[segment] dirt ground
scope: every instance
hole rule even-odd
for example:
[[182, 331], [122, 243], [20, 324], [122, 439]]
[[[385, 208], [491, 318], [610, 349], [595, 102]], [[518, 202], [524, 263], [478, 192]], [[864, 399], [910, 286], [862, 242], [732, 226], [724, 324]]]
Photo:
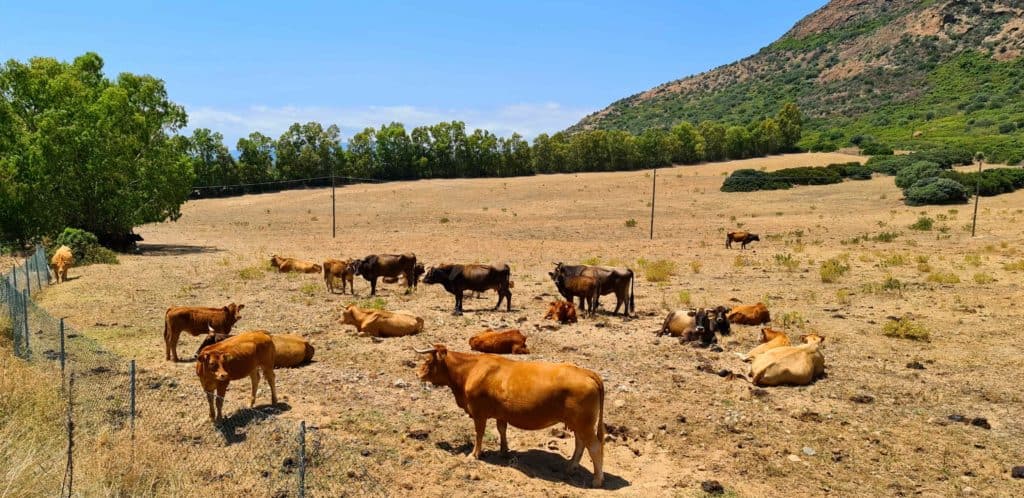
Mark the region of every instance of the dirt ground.
[[[904, 205], [891, 177], [773, 192], [723, 193], [718, 190], [726, 173], [739, 168], [775, 169], [864, 159], [841, 154], [804, 154], [658, 170], [654, 239], [649, 241], [651, 172], [568, 174], [508, 179], [437, 180], [344, 187], [337, 191], [337, 238], [331, 238], [330, 188], [187, 202], [178, 221], [142, 226], [143, 254], [123, 256], [119, 265], [72, 268], [72, 281], [44, 292], [41, 302], [117, 353], [137, 359], [141, 369], [199, 386], [191, 363], [164, 362], [162, 338], [163, 310], [172, 305], [246, 304], [236, 329], [300, 333], [317, 347], [314, 364], [277, 373], [278, 390], [290, 408], [280, 416], [303, 421], [364, 451], [363, 465], [387, 483], [389, 495], [583, 496], [616, 493], [631, 496], [702, 496], [701, 481], [718, 480], [730, 496], [1023, 496], [1024, 480], [1010, 479], [1011, 466], [1024, 465], [1021, 338], [1021, 273], [1003, 266], [1024, 259], [1024, 191], [981, 200], [978, 237], [970, 238], [971, 205], [913, 208]], [[490, 422], [483, 461], [467, 460], [473, 426], [447, 389], [423, 387], [415, 376], [420, 359], [410, 349], [437, 342], [468, 351], [467, 338], [482, 327], [518, 326], [528, 335], [529, 359], [570, 362], [599, 372], [606, 384], [605, 422], [615, 428], [605, 447], [606, 490], [589, 490], [591, 463], [585, 456], [582, 470], [567, 475], [561, 471], [574, 443], [557, 430], [509, 431], [512, 458], [499, 456], [495, 423]], [[265, 262], [272, 253], [314, 260], [413, 251], [422, 262], [509, 262], [513, 271], [513, 312], [491, 312], [496, 294], [467, 300], [465, 317], [452, 317], [453, 298], [440, 287], [423, 285], [407, 296], [399, 286], [383, 284], [378, 291], [387, 308], [411, 310], [427, 321], [422, 335], [375, 342], [336, 322], [343, 305], [367, 299], [369, 284], [357, 276], [357, 296], [328, 294], [319, 275], [272, 274]], [[688, 306], [766, 302], [778, 327], [794, 338], [813, 329], [823, 335], [827, 377], [807, 387], [752, 388], [745, 380], [726, 380], [712, 372], [745, 369], [734, 354], [756, 346], [760, 328], [736, 325], [718, 353], [654, 336], [668, 310]], [[543, 328], [544, 305], [558, 293], [546, 274], [556, 262], [595, 260], [636, 268], [636, 319], [610, 317], [613, 295], [601, 300], [605, 313], [574, 325]], [[928, 343], [882, 336], [888, 318], [909, 315], [931, 333]], [[738, 228], [758, 232], [763, 240], [745, 251], [724, 249], [724, 232]], [[675, 262], [676, 272], [665, 282], [649, 282], [639, 260]], [[852, 268], [835, 283], [823, 283], [818, 268], [828, 258], [839, 258]], [[923, 212], [937, 221], [930, 232], [908, 229]], [[200, 340], [185, 336], [178, 351], [190, 359]], [[205, 417], [205, 399], [181, 400], [199, 418]], [[990, 428], [949, 420], [951, 415], [986, 419]], [[956, 274], [960, 283], [938, 283], [927, 279], [942, 272]], [[227, 398], [243, 399], [247, 382], [231, 386]], [[851, 239], [894, 231], [892, 241]], [[426, 440], [407, 437], [412, 430], [428, 430]], [[882, 285], [889, 276], [901, 285]]]

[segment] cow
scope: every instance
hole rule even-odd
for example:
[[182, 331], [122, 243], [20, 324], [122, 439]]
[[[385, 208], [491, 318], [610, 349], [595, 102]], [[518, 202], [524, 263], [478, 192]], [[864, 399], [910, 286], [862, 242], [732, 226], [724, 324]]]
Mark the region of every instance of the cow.
[[[633, 288], [634, 282], [634, 272], [628, 268], [618, 268], [598, 266], [576, 265], [565, 265], [557, 262], [554, 271], [549, 273], [553, 280], [560, 275], [567, 277], [580, 275], [592, 277], [596, 280], [598, 289], [598, 296], [613, 293], [615, 293], [617, 301], [613, 315], [618, 313], [619, 307], [624, 307], [623, 316], [627, 317], [635, 311], [635, 305]], [[598, 307], [595, 302], [594, 307]]]
[[469, 339], [469, 345], [472, 350], [485, 353], [500, 354], [529, 354], [529, 350], [526, 345], [526, 337], [517, 329], [507, 329], [495, 331], [491, 329], [487, 329], [475, 335]]
[[753, 358], [749, 372], [751, 383], [757, 386], [808, 385], [816, 378], [822, 375], [824, 371], [824, 358], [819, 349], [824, 337], [813, 333], [806, 335], [800, 336], [801, 344], [797, 346], [783, 346], [765, 351]]
[[756, 241], [760, 241], [758, 234], [751, 233], [744, 231], [727, 232], [726, 245], [726, 249], [731, 249], [733, 242], [741, 242], [741, 250], [745, 249], [750, 242]]
[[371, 296], [376, 295], [377, 279], [381, 277], [404, 277], [408, 293], [417, 286], [419, 277], [423, 272], [423, 266], [418, 264], [414, 253], [397, 255], [393, 254], [382, 254], [370, 255], [360, 260], [355, 261], [355, 274], [360, 275], [371, 284]]
[[269, 335], [262, 331], [254, 331], [231, 336], [220, 342], [204, 348], [200, 353], [196, 362], [196, 373], [205, 392], [209, 407], [211, 420], [218, 423], [222, 418], [222, 406], [227, 387], [231, 380], [238, 380], [248, 376], [251, 380], [250, 408], [255, 405], [255, 399], [261, 370], [271, 389], [271, 402], [276, 405], [277, 401], [274, 375], [275, 349], [274, 343]]
[[577, 323], [578, 320], [575, 305], [570, 301], [559, 301], [561, 300], [549, 303], [549, 307], [544, 319], [553, 319], [563, 324], [570, 323]]
[[334, 280], [337, 279], [341, 280], [342, 294], [345, 294], [346, 282], [354, 295], [354, 276], [355, 271], [354, 264], [348, 260], [328, 259], [323, 262], [322, 268], [325, 284], [329, 293], [334, 293], [335, 285]]
[[733, 307], [727, 311], [727, 318], [730, 323], [741, 325], [752, 325], [759, 326], [771, 321], [770, 312], [763, 303], [759, 302], [754, 305], [743, 305]]
[[[400, 274], [398, 277], [390, 277], [386, 276], [381, 278], [382, 282], [390, 284], [396, 284], [405, 285], [407, 284], [407, 280], [404, 274]], [[416, 286], [420, 278], [425, 272], [425, 268], [423, 264], [417, 263], [414, 268], [414, 272], [415, 280], [413, 286]]]
[[572, 302], [574, 297], [578, 297], [580, 302], [579, 307], [586, 313], [592, 317], [596, 312], [596, 308], [600, 290], [597, 279], [592, 276], [584, 275], [569, 276], [563, 273], [558, 273], [554, 272], [548, 272], [559, 292], [567, 301]]
[[461, 315], [463, 311], [464, 290], [481, 291], [492, 289], [497, 290], [498, 298], [494, 310], [498, 310], [503, 300], [506, 300], [506, 310], [511, 311], [511, 289], [514, 285], [510, 278], [510, 267], [506, 264], [487, 265], [477, 264], [443, 264], [429, 269], [422, 280], [426, 284], [441, 284], [447, 292], [451, 293], [455, 299], [454, 315]]
[[762, 328], [761, 333], [761, 343], [749, 352], [745, 354], [741, 353], [735, 353], [742, 361], [750, 361], [755, 357], [771, 349], [792, 345], [787, 335], [784, 331], [775, 330], [770, 328]]
[[[275, 346], [275, 357], [274, 368], [286, 368], [295, 367], [310, 361], [314, 355], [315, 349], [307, 340], [296, 334], [270, 334]], [[196, 354], [197, 358], [205, 347], [220, 342], [232, 336], [218, 333], [211, 333], [205, 337]], [[270, 333], [261, 330], [257, 332]]]
[[701, 308], [686, 310], [675, 310], [669, 313], [663, 322], [661, 329], [657, 332], [657, 336], [668, 335], [679, 337], [681, 341], [694, 341], [700, 339], [706, 344], [710, 344], [714, 335], [711, 329], [711, 325], [707, 311]]
[[278, 271], [282, 273], [290, 272], [309, 273], [319, 273], [323, 270], [321, 265], [312, 262], [300, 260], [293, 258], [285, 258], [275, 255], [271, 256], [271, 266], [278, 268]]
[[241, 319], [239, 312], [246, 306], [232, 303], [221, 308], [203, 307], [181, 307], [177, 306], [168, 308], [165, 314], [164, 338], [165, 344], [165, 360], [177, 362], [178, 358], [176, 349], [181, 332], [186, 332], [193, 336], [213, 332], [229, 334], [234, 324]]
[[575, 435], [575, 448], [569, 463], [569, 470], [575, 469], [579, 464], [584, 448], [588, 451], [594, 466], [593, 487], [603, 486], [603, 447], [605, 432], [603, 413], [605, 390], [601, 377], [592, 371], [569, 364], [534, 361], [513, 361], [497, 355], [468, 353], [450, 351], [442, 344], [415, 352], [428, 355], [418, 371], [418, 378], [436, 385], [450, 387], [456, 402], [475, 422], [475, 444], [471, 456], [480, 459], [486, 423], [490, 418], [496, 419], [500, 440], [500, 450], [503, 455], [508, 453], [507, 425], [526, 430], [540, 430], [562, 422]]
[[72, 250], [67, 245], [63, 245], [56, 250], [51, 259], [50, 264], [53, 270], [56, 280], [58, 284], [67, 281], [67, 275], [68, 269], [74, 264], [74, 258]]
[[348, 305], [342, 315], [341, 323], [354, 326], [360, 335], [368, 335], [376, 337], [397, 337], [416, 334], [423, 330], [424, 320], [420, 317], [414, 316], [410, 314], [371, 309], [362, 309], [355, 305]]

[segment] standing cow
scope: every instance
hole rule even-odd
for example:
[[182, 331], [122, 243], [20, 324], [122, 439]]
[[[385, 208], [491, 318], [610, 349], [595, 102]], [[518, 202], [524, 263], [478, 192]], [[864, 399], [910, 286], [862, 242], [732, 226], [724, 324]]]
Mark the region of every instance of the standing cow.
[[346, 282], [354, 295], [354, 287], [353, 276], [355, 272], [355, 267], [354, 263], [347, 260], [328, 259], [323, 262], [322, 268], [325, 284], [329, 293], [334, 293], [335, 285], [334, 279], [341, 280], [342, 294], [345, 294]]
[[555, 269], [548, 274], [557, 282], [558, 277], [586, 276], [594, 278], [598, 288], [598, 296], [607, 294], [614, 293], [617, 300], [613, 315], [618, 313], [619, 308], [623, 306], [623, 316], [627, 317], [635, 312], [635, 304], [633, 287], [634, 283], [634, 273], [631, 269], [599, 266], [577, 265], [565, 265], [557, 262]]
[[205, 348], [200, 352], [196, 362], [196, 373], [205, 392], [209, 407], [211, 420], [215, 422], [222, 420], [222, 407], [227, 388], [231, 380], [238, 380], [248, 376], [251, 380], [250, 408], [254, 406], [261, 370], [271, 390], [271, 402], [276, 405], [277, 401], [274, 372], [275, 348], [271, 337], [261, 330], [232, 336], [220, 342]]
[[51, 259], [51, 266], [58, 284], [67, 281], [67, 275], [68, 269], [74, 264], [74, 258], [72, 250], [67, 245], [62, 245], [53, 255]]
[[181, 332], [186, 332], [193, 336], [214, 332], [225, 334], [230, 334], [233, 325], [242, 318], [239, 312], [246, 306], [232, 303], [221, 308], [201, 307], [182, 307], [178, 306], [168, 308], [165, 314], [164, 338], [165, 344], [165, 360], [177, 362], [178, 358], [176, 348]]
[[377, 279], [381, 277], [395, 277], [404, 276], [408, 292], [417, 286], [419, 277], [423, 272], [423, 266], [417, 264], [416, 254], [409, 253], [400, 255], [392, 254], [382, 254], [370, 255], [354, 262], [356, 275], [360, 275], [371, 284], [371, 296], [376, 295]]
[[415, 352], [428, 355], [418, 372], [418, 377], [435, 385], [450, 387], [457, 404], [475, 421], [475, 442], [471, 456], [480, 459], [487, 419], [496, 419], [502, 455], [508, 452], [507, 433], [508, 424], [526, 430], [541, 430], [563, 422], [575, 435], [575, 448], [569, 463], [569, 471], [578, 466], [584, 450], [588, 451], [594, 466], [593, 487], [603, 486], [603, 446], [605, 431], [603, 420], [604, 385], [600, 376], [592, 371], [569, 364], [534, 361], [515, 361], [491, 354], [473, 354], [450, 351], [443, 345]]
[[459, 315], [463, 314], [463, 301], [464, 291], [482, 291], [493, 289], [497, 291], [499, 297], [494, 310], [499, 310], [502, 300], [506, 300], [507, 311], [511, 311], [511, 289], [515, 285], [510, 279], [510, 267], [506, 264], [489, 265], [475, 264], [446, 264], [431, 268], [423, 278], [424, 284], [441, 284], [447, 292], [453, 294], [455, 301], [454, 315]]
[[754, 241], [760, 241], [758, 234], [751, 233], [744, 231], [727, 232], [726, 245], [727, 250], [731, 248], [733, 242], [737, 242], [741, 243], [741, 250], [746, 248], [747, 244]]
[[580, 309], [592, 317], [596, 312], [596, 308], [599, 295], [599, 286], [596, 278], [585, 275], [568, 276], [564, 274], [549, 271], [549, 275], [554, 282], [559, 292], [567, 301], [572, 302], [575, 297], [578, 297], [580, 302]]

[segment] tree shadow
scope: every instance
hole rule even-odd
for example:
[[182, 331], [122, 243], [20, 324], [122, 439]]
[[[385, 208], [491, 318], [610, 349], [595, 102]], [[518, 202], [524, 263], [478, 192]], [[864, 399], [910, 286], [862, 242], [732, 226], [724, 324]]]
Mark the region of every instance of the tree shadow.
[[216, 424], [217, 429], [227, 445], [237, 444], [243, 442], [247, 439], [247, 431], [240, 431], [252, 424], [261, 422], [287, 411], [291, 410], [291, 406], [283, 401], [275, 404], [258, 405], [253, 408], [240, 408]]
[[149, 256], [177, 256], [193, 254], [202, 254], [220, 252], [221, 249], [211, 246], [183, 245], [183, 244], [141, 244], [137, 244], [138, 254]]
[[[592, 464], [588, 457], [584, 457], [579, 467], [568, 472], [568, 459], [557, 453], [535, 449], [524, 451], [516, 451], [510, 450], [506, 456], [497, 451], [482, 451], [481, 461], [491, 464], [516, 469], [527, 477], [543, 479], [550, 482], [565, 483], [577, 488], [590, 488], [593, 477]], [[465, 442], [456, 447], [445, 441], [437, 442], [436, 447], [451, 454], [464, 456], [469, 455], [473, 447], [472, 442]], [[619, 476], [612, 474], [605, 470], [603, 490], [618, 490], [629, 486], [630, 482]], [[587, 461], [591, 463], [591, 468], [585, 467]]]

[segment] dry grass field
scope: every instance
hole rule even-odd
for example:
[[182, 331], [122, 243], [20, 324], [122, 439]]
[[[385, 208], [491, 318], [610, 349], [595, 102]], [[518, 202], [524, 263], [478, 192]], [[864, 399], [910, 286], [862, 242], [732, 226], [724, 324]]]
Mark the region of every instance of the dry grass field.
[[[648, 240], [651, 176], [645, 171], [498, 179], [440, 180], [351, 186], [337, 190], [338, 236], [331, 239], [330, 188], [187, 202], [180, 221], [141, 226], [142, 254], [121, 256], [119, 265], [72, 268], [72, 281], [43, 292], [39, 302], [115, 352], [138, 361], [143, 374], [177, 379], [179, 385], [199, 389], [192, 362], [164, 362], [162, 316], [168, 306], [246, 304], [237, 328], [300, 333], [318, 348], [312, 365], [278, 372], [278, 390], [288, 408], [279, 416], [308, 423], [351, 450], [340, 467], [356, 461], [397, 496], [599, 496], [613, 492], [629, 496], [702, 496], [701, 481], [720, 480], [728, 496], [1023, 496], [1024, 481], [1011, 479], [1010, 467], [1024, 464], [1024, 414], [1021, 285], [1024, 274], [1024, 191], [981, 200], [979, 237], [970, 238], [971, 205], [913, 208], [904, 205], [891, 177], [782, 191], [726, 194], [718, 191], [725, 173], [741, 167], [774, 169], [863, 159], [841, 154], [805, 154], [658, 170], [654, 240]], [[421, 359], [410, 349], [436, 343], [468, 351], [467, 338], [481, 328], [518, 325], [529, 338], [530, 359], [570, 362], [597, 371], [606, 382], [605, 422], [614, 428], [605, 448], [606, 490], [589, 490], [591, 463], [585, 456], [580, 471], [567, 475], [561, 471], [574, 443], [557, 430], [509, 431], [512, 457], [500, 457], [494, 423], [489, 424], [483, 461], [468, 460], [473, 425], [446, 389], [421, 386], [414, 372]], [[369, 284], [356, 276], [357, 297], [328, 294], [319, 275], [274, 274], [265, 262], [272, 253], [314, 260], [412, 251], [424, 262], [509, 262], [513, 272], [513, 312], [491, 312], [496, 294], [467, 300], [465, 316], [451, 316], [453, 300], [441, 287], [422, 285], [408, 296], [396, 284], [379, 287], [380, 305], [423, 315], [427, 326], [420, 336], [373, 341], [336, 322], [345, 303], [368, 300]], [[823, 335], [827, 377], [809, 386], [754, 389], [742, 379], [726, 380], [713, 372], [746, 368], [733, 354], [755, 347], [760, 329], [735, 325], [720, 354], [654, 335], [666, 313], [676, 307], [761, 302], [768, 304], [776, 323], [794, 338], [813, 329]], [[614, 296], [602, 298], [603, 315], [558, 328], [541, 321], [545, 304], [558, 294], [547, 273], [555, 261], [624, 264], [637, 270], [635, 320], [609, 316]], [[209, 431], [204, 398], [181, 395], [166, 398], [182, 412], [182, 423]], [[883, 336], [889, 318], [907, 317], [928, 333], [928, 341]], [[762, 235], [747, 251], [724, 249], [725, 231], [739, 228]], [[848, 269], [824, 284], [819, 268], [831, 258]], [[248, 382], [236, 382], [228, 391], [229, 400], [244, 400]], [[184, 336], [178, 350], [190, 359], [200, 340]], [[990, 428], [949, 420], [951, 415], [986, 419]], [[931, 231], [909, 229], [924, 214], [935, 221]], [[424, 440], [407, 436], [415, 429], [429, 432]]]

